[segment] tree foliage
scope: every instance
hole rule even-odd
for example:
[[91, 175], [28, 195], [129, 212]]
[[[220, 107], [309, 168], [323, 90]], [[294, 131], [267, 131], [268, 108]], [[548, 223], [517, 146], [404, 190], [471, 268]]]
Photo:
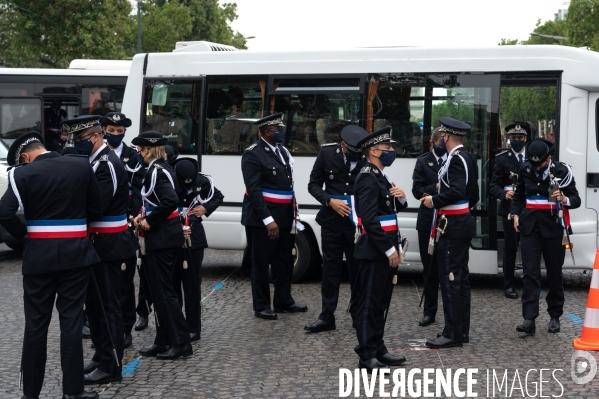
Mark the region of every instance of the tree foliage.
[[518, 39], [510, 39], [502, 38], [500, 42], [501, 43], [498, 43], [499, 46], [512, 45], [516, 45], [520, 42], [519, 41]]
[[[550, 36], [562, 37], [566, 37], [567, 22], [564, 20], [551, 21], [551, 20], [544, 22], [546, 23], [541, 24], [541, 19], [538, 19], [537, 23], [533, 32], [539, 34]], [[567, 39], [562, 39], [552, 38], [540, 36], [531, 35], [525, 44], [567, 44]]]
[[595, 51], [599, 51], [599, 0], [573, 0], [569, 6], [567, 16], [567, 34], [570, 45], [578, 47], [587, 46]]

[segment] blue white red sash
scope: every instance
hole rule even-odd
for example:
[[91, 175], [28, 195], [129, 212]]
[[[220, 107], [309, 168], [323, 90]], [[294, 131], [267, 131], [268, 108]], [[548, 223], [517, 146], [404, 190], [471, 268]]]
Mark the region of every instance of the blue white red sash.
[[464, 214], [469, 213], [469, 204], [468, 200], [462, 200], [450, 205], [440, 208], [438, 214], [441, 215], [453, 215]]
[[93, 222], [90, 225], [90, 233], [115, 233], [125, 231], [128, 227], [126, 214], [122, 215], [116, 216], [102, 216], [99, 221]]
[[513, 186], [511, 185], [506, 185], [508, 186], [504, 186], [504, 191], [513, 191]]
[[264, 199], [267, 202], [277, 203], [284, 204], [290, 204], [293, 202], [294, 192], [292, 191], [282, 191], [263, 188], [262, 191]]
[[526, 196], [526, 209], [537, 209], [552, 210], [556, 210], [556, 202], [550, 202], [547, 196], [542, 196], [539, 195], [535, 196]]
[[[152, 211], [156, 208], [153, 206], [146, 206], [148, 207], [144, 207], [144, 216], [146, 216], [152, 213]], [[166, 219], [171, 219], [175, 218], [179, 216], [179, 212], [177, 208], [176, 210], [171, 213]]]
[[[382, 215], [384, 216], [379, 216], [380, 223], [382, 228], [385, 232], [391, 232], [396, 231], [398, 230], [397, 225], [397, 220], [396, 215]], [[363, 234], [367, 234], [367, 233], [364, 227], [362, 225], [362, 232]]]
[[332, 198], [340, 200], [345, 201], [350, 208], [351, 210], [351, 214], [350, 212], [349, 218], [353, 225], [356, 226], [358, 225], [358, 219], [357, 214], [355, 208], [355, 200], [353, 195], [342, 196], [340, 195], [331, 195]]
[[87, 236], [87, 224], [86, 219], [73, 219], [69, 220], [26, 220], [28, 238], [35, 239], [40, 238], [81, 238]]

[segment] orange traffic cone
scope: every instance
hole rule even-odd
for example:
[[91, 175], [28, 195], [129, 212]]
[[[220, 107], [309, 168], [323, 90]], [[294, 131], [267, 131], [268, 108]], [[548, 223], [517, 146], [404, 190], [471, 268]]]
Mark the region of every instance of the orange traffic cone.
[[595, 351], [599, 350], [599, 250], [597, 250], [594, 265], [592, 278], [587, 303], [585, 318], [581, 338], [577, 338], [573, 340], [574, 348], [578, 350], [590, 350]]

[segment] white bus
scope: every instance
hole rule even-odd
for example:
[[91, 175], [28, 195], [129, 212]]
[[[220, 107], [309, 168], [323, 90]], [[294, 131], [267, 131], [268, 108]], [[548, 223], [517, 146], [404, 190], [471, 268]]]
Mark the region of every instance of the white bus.
[[[572, 213], [576, 266], [567, 255], [564, 268], [592, 268], [598, 239], [599, 183], [599, 136], [597, 122], [599, 87], [599, 54], [587, 50], [556, 46], [500, 46], [489, 48], [391, 48], [288, 52], [218, 51], [176, 51], [172, 53], [139, 54], [133, 58], [122, 109], [134, 122], [127, 132], [127, 142], [143, 130], [161, 131], [182, 154], [197, 157], [204, 173], [210, 174], [225, 197], [225, 203], [205, 221], [210, 247], [220, 249], [243, 249], [246, 245], [245, 231], [240, 222], [244, 185], [240, 168], [241, 154], [256, 138], [255, 120], [272, 112], [285, 112], [287, 131], [285, 144], [295, 158], [295, 187], [302, 221], [307, 228], [296, 240], [296, 279], [311, 266], [320, 264], [320, 226], [314, 221], [320, 205], [307, 191], [309, 176], [315, 157], [323, 143], [338, 141], [340, 129], [349, 124], [357, 124], [371, 131], [386, 125], [392, 125], [398, 158], [388, 172], [392, 179], [408, 193], [411, 189], [415, 158], [427, 150], [430, 134], [441, 114], [468, 122], [473, 128], [464, 144], [477, 160], [479, 169], [480, 201], [473, 210], [477, 223], [477, 236], [472, 240], [470, 270], [474, 273], [498, 273], [502, 258], [503, 234], [496, 213], [497, 201], [489, 196], [488, 187], [495, 155], [506, 146], [504, 127], [516, 120], [530, 121], [536, 128], [533, 136], [555, 140], [557, 159], [572, 165], [583, 205]], [[407, 262], [419, 262], [415, 225], [419, 202], [410, 194], [408, 198], [408, 209], [398, 214], [400, 228], [413, 244], [406, 257]]]

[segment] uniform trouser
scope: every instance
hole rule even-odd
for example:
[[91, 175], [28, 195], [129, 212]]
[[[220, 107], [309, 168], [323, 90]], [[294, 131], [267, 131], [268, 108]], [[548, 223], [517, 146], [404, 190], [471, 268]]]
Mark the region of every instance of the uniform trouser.
[[271, 272], [274, 288], [273, 308], [278, 309], [284, 309], [292, 306], [295, 302], [291, 295], [291, 284], [293, 272], [293, 259], [292, 250], [294, 245], [295, 235], [291, 234], [289, 227], [279, 228], [279, 237], [275, 239], [269, 239], [266, 227], [257, 227], [251, 226], [251, 241], [252, 247], [251, 251], [252, 261], [252, 295], [254, 312], [270, 309], [269, 265], [271, 266]]
[[70, 394], [81, 392], [84, 388], [83, 379], [82, 315], [89, 276], [89, 266], [75, 269], [51, 273], [28, 275], [23, 276], [25, 327], [22, 356], [23, 390], [25, 396], [35, 397], [39, 396], [43, 384], [47, 354], [47, 335], [55, 300], [58, 313], [61, 333], [60, 338], [61, 365], [63, 376], [62, 386], [63, 393]]
[[393, 290], [393, 285], [392, 280], [397, 269], [389, 266], [388, 262], [377, 262], [366, 260], [359, 260], [359, 273], [358, 278], [360, 282], [360, 289], [355, 321], [357, 338], [359, 343], [354, 349], [361, 359], [364, 361], [389, 353], [383, 342], [385, 322], [384, 313], [390, 303]]
[[177, 346], [185, 344], [190, 342], [190, 333], [182, 311], [176, 294], [173, 288], [173, 274], [176, 267], [181, 249], [176, 247], [175, 249], [167, 249], [147, 251], [145, 258], [145, 265], [150, 285], [150, 289], [159, 323], [156, 327], [156, 336], [153, 344], [164, 346], [169, 345]]
[[135, 289], [134, 279], [137, 259], [136, 257], [132, 257], [124, 262], [126, 266], [125, 270], [121, 272], [122, 281], [121, 282], [120, 299], [121, 311], [123, 320], [124, 332], [130, 334], [136, 321]]
[[514, 288], [514, 276], [518, 244], [520, 237], [519, 233], [515, 231], [513, 220], [508, 220], [507, 217], [502, 217], [504, 233], [503, 263], [504, 285], [504, 289]]
[[544, 238], [536, 224], [530, 235], [521, 235], [522, 250], [523, 272], [522, 313], [524, 320], [535, 320], [539, 314], [539, 300], [541, 285], [541, 255], [544, 259], [548, 279], [549, 289], [546, 298], [548, 312], [551, 318], [559, 318], [563, 312], [564, 298], [562, 268], [566, 251], [562, 243], [562, 237], [554, 238]]
[[[92, 359], [100, 363], [98, 367], [101, 371], [111, 374], [120, 374], [122, 370], [123, 344], [124, 337], [123, 322], [119, 299], [121, 287], [121, 267], [122, 261], [111, 261], [100, 263], [92, 266], [92, 274], [89, 281], [86, 302], [86, 313], [89, 321], [91, 338], [95, 346], [95, 353]], [[118, 360], [118, 367], [112, 343], [114, 343]], [[100, 294], [98, 298], [98, 290]]]
[[344, 252], [347, 263], [350, 280], [351, 297], [350, 298], [350, 314], [354, 320], [358, 302], [358, 269], [359, 265], [358, 260], [353, 257], [354, 251], [355, 227], [351, 226], [344, 227], [330, 228], [323, 226], [321, 230], [323, 259], [322, 282], [321, 290], [322, 300], [322, 311], [318, 319], [335, 324], [335, 318], [334, 313], [337, 307], [342, 274], [343, 258]]
[[[185, 303], [185, 316], [190, 333], [199, 333], [201, 330], [201, 292], [202, 270], [202, 265], [204, 254], [204, 248], [199, 248], [195, 249], [182, 249], [177, 266], [173, 275], [173, 287], [177, 295], [181, 309]], [[186, 259], [188, 268], [184, 270], [183, 265], [183, 259]]]
[[[445, 326], [443, 332], [443, 336], [452, 340], [463, 341], [463, 335], [469, 335], [471, 298], [468, 263], [471, 238], [461, 239], [447, 239], [442, 235], [436, 248], [437, 256], [438, 270], [443, 302], [443, 307], [445, 322]], [[453, 273], [453, 281], [450, 280], [449, 273]]]
[[148, 317], [149, 313], [152, 309], [152, 296], [147, 292], [150, 290], [149, 283], [147, 275], [147, 270], [144, 270], [146, 261], [146, 255], [141, 256], [142, 261], [142, 265], [140, 267], [141, 272], [139, 276], [140, 282], [140, 287], [138, 295], [138, 303], [136, 309], [137, 315], [144, 317]]
[[426, 231], [418, 231], [418, 239], [420, 256], [423, 264], [423, 277], [426, 284], [423, 289], [424, 301], [424, 307], [423, 314], [432, 318], [435, 318], [437, 312], [438, 302], [439, 276], [437, 270], [437, 248], [432, 256], [428, 254], [428, 247], [430, 236], [430, 232]]

